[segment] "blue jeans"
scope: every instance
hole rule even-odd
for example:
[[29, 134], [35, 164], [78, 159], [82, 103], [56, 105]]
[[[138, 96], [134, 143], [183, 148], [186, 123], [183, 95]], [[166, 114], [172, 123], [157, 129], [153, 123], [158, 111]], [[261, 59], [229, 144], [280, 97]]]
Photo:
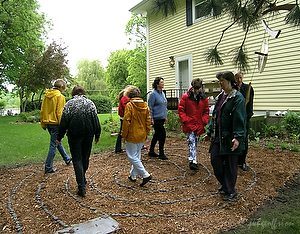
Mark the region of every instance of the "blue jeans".
[[58, 133], [59, 126], [57, 125], [47, 125], [47, 129], [50, 135], [50, 144], [49, 148], [48, 155], [45, 162], [45, 172], [49, 172], [49, 171], [53, 170], [53, 162], [56, 151], [56, 147], [63, 158], [64, 161], [66, 162], [70, 160], [70, 157], [69, 157], [61, 143], [59, 144], [56, 143], [56, 141]]
[[144, 144], [143, 142], [141, 143], [134, 143], [126, 142], [126, 151], [129, 162], [130, 160], [131, 166], [130, 175], [132, 179], [134, 179], [138, 176], [140, 176], [143, 178], [149, 177], [150, 175], [146, 170], [143, 165], [141, 159], [141, 150]]
[[194, 132], [191, 132], [187, 134], [187, 138], [189, 150], [189, 154], [188, 159], [189, 161], [197, 164], [197, 148], [198, 138]]

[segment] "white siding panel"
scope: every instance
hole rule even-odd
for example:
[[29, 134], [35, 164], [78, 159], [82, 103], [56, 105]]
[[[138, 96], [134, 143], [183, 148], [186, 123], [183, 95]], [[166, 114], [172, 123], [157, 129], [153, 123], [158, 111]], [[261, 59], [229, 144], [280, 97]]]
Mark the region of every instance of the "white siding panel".
[[[151, 85], [154, 77], [161, 76], [165, 78], [165, 89], [175, 88], [175, 69], [169, 66], [169, 56], [179, 57], [187, 55], [192, 55], [193, 66], [193, 78], [199, 77], [204, 79], [205, 83], [216, 79], [215, 76], [216, 72], [223, 70], [235, 70], [231, 62], [232, 56], [232, 49], [237, 48], [243, 40], [244, 35], [243, 31], [236, 26], [232, 27], [225, 33], [222, 41], [218, 48], [223, 53], [224, 65], [219, 67], [207, 63], [204, 58], [204, 53], [218, 42], [223, 29], [229, 25], [230, 21], [225, 17], [217, 19], [207, 19], [199, 21], [188, 27], [186, 26], [185, 9], [185, 1], [181, 0], [176, 0], [177, 8], [176, 13], [165, 18], [160, 15], [148, 15], [149, 29], [148, 27], [149, 53], [149, 84]], [[252, 85], [255, 91], [254, 109], [258, 111], [271, 110], [285, 110], [287, 109], [300, 111], [300, 90], [300, 31], [284, 22], [285, 13], [272, 16], [266, 16], [265, 19], [270, 27], [275, 30], [281, 29], [282, 31], [278, 39], [269, 38], [269, 53], [266, 67], [262, 73], [257, 72], [257, 56], [254, 52], [260, 50], [263, 39], [268, 37], [261, 25], [257, 25], [257, 29], [251, 31], [246, 40], [246, 48], [250, 61], [250, 69], [245, 76], [245, 83], [252, 81]]]

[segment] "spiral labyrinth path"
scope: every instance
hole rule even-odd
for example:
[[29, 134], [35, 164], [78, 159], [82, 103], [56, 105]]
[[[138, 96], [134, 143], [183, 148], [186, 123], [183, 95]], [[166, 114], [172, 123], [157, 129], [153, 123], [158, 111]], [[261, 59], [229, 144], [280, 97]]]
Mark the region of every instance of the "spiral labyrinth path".
[[130, 166], [125, 154], [116, 155], [111, 152], [105, 152], [92, 157], [87, 175], [88, 185], [86, 197], [82, 199], [76, 195], [76, 184], [72, 166], [66, 166], [57, 161], [58, 172], [50, 175], [43, 175], [42, 164], [0, 169], [1, 196], [0, 219], [0, 228], [3, 233], [53, 233], [66, 227], [99, 217], [108, 215], [118, 221], [121, 228], [117, 233], [214, 233], [232, 228], [246, 221], [253, 212], [265, 202], [276, 195], [276, 189], [280, 187], [297, 172], [300, 164], [299, 156], [290, 152], [285, 156], [282, 152], [274, 155], [274, 152], [259, 148], [251, 148], [249, 154], [249, 163], [251, 167], [248, 172], [239, 171], [237, 186], [239, 197], [238, 201], [233, 203], [223, 201], [217, 191], [218, 185], [213, 173], [208, 152], [208, 142], [201, 143], [198, 150], [199, 171], [195, 172], [188, 169], [187, 154], [187, 147], [185, 139], [171, 139], [167, 140], [166, 149], [169, 159], [164, 161], [147, 157], [147, 152], [143, 150], [143, 161], [146, 168], [153, 176], [153, 180], [144, 187], [139, 186], [141, 179], [134, 183], [128, 180]]

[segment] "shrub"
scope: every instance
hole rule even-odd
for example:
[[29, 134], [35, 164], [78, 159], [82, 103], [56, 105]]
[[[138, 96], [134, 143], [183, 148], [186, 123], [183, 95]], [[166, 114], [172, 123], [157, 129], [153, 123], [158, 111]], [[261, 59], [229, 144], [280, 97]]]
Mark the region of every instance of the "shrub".
[[270, 125], [262, 124], [262, 130], [264, 137], [278, 137], [282, 136], [283, 131], [282, 130], [282, 126], [279, 124], [274, 125]]
[[37, 110], [29, 112], [24, 112], [20, 113], [19, 117], [22, 122], [29, 122], [33, 123], [35, 122], [39, 122], [40, 118], [40, 110]]
[[25, 112], [29, 112], [37, 110], [40, 110], [41, 108], [41, 101], [37, 100], [33, 100], [35, 101], [28, 101], [26, 105]]
[[290, 148], [289, 145], [290, 144], [285, 143], [281, 143], [280, 146], [281, 149], [284, 150], [288, 150]]
[[0, 100], [0, 109], [4, 109], [6, 104], [4, 100]]
[[270, 149], [274, 150], [276, 148], [274, 143], [270, 142], [268, 142], [266, 146], [269, 150]]
[[88, 98], [93, 101], [96, 107], [99, 114], [107, 113], [111, 113], [112, 107], [112, 103], [109, 97], [98, 95], [100, 96], [89, 96]]
[[101, 127], [105, 132], [118, 133], [119, 131], [120, 126], [119, 121], [113, 119], [112, 115], [106, 120], [105, 120], [101, 126]]
[[168, 111], [167, 118], [166, 129], [169, 131], [179, 131], [180, 129], [181, 124], [179, 118], [178, 114], [173, 111], [169, 110]]
[[300, 114], [296, 112], [294, 112], [288, 111], [286, 115], [283, 118], [283, 124], [286, 130], [289, 134], [296, 134], [296, 135], [300, 133]]

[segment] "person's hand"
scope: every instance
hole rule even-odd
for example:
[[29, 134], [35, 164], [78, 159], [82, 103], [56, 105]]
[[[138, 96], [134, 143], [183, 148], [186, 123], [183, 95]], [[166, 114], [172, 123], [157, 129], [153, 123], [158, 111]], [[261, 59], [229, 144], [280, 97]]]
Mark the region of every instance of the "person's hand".
[[61, 141], [57, 140], [56, 139], [56, 143], [57, 145], [61, 143]]
[[205, 133], [204, 140], [205, 141], [210, 141], [210, 136], [206, 134]]
[[232, 141], [233, 144], [231, 150], [233, 151], [237, 149], [239, 145], [239, 142], [235, 137]]

